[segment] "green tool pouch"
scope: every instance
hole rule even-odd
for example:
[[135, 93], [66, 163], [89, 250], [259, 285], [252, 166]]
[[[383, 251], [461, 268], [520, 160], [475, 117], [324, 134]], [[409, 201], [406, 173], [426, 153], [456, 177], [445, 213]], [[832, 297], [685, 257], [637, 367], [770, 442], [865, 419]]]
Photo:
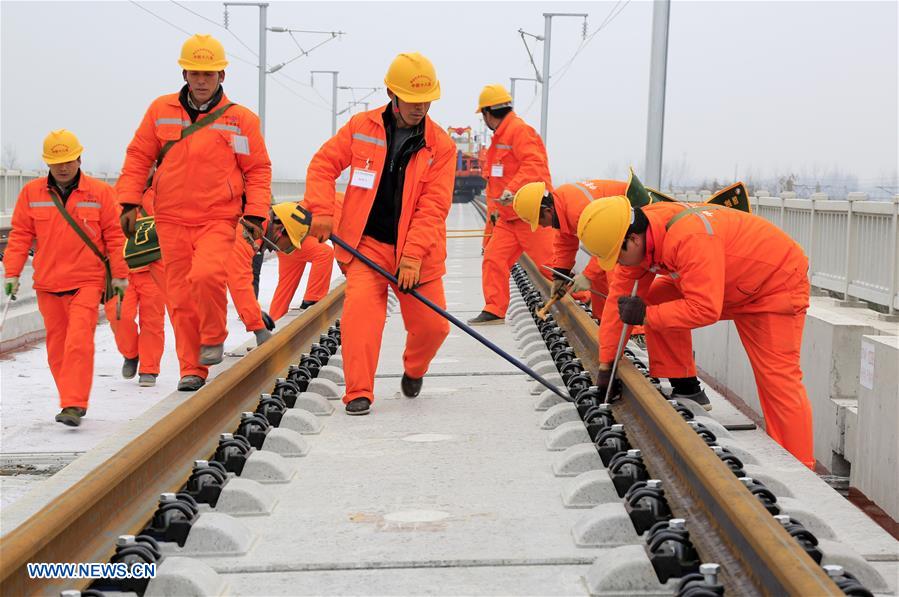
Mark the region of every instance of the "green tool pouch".
[[129, 268], [133, 270], [145, 267], [161, 258], [161, 251], [157, 235], [155, 218], [147, 215], [144, 211], [143, 217], [138, 218], [136, 222], [135, 234], [127, 239], [123, 252], [124, 258]]

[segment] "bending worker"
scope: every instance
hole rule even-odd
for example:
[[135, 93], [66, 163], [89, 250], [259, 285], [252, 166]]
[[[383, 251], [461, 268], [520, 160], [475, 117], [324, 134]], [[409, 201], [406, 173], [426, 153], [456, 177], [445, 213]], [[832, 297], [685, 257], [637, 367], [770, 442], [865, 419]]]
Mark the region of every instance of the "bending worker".
[[[198, 390], [205, 382], [209, 366], [221, 362], [227, 332], [226, 261], [232, 249], [239, 218], [243, 215], [255, 240], [262, 236], [262, 222], [268, 216], [271, 192], [271, 166], [256, 114], [242, 106], [230, 103], [222, 88], [227, 62], [222, 44], [210, 35], [195, 35], [184, 43], [179, 61], [185, 83], [180, 92], [161, 96], [152, 102], [127, 150], [125, 162], [116, 186], [123, 211], [121, 219], [126, 236], [133, 234], [137, 212], [143, 200], [155, 202], [156, 225], [165, 271], [165, 293], [171, 307], [181, 378], [177, 389], [184, 391]], [[155, 164], [155, 170], [145, 197], [144, 191]]]
[[[277, 252], [279, 278], [270, 306], [270, 316], [276, 321], [286, 314], [299, 285], [307, 264], [311, 262], [311, 269], [300, 309], [305, 309], [314, 305], [328, 293], [333, 269], [334, 251], [329, 244], [320, 242], [312, 236], [307, 236], [294, 252]], [[340, 211], [343, 199], [343, 193], [336, 193], [336, 211]], [[278, 217], [278, 210], [273, 207], [274, 217]]]
[[88, 176], [80, 170], [83, 148], [73, 132], [62, 129], [49, 133], [44, 142], [43, 157], [50, 170], [49, 175], [32, 180], [23, 187], [14, 209], [8, 241], [3, 260], [5, 271], [5, 294], [15, 296], [19, 289], [19, 278], [33, 243], [37, 243], [33, 264], [33, 287], [36, 292], [38, 308], [44, 321], [49, 366], [58, 390], [61, 411], [54, 419], [69, 426], [78, 426], [87, 411], [92, 383], [95, 331], [98, 319], [98, 309], [110, 289], [122, 300], [127, 286], [128, 269], [122, 254], [125, 240], [118, 225], [118, 212], [113, 189], [106, 183]]
[[[645, 325], [651, 375], [698, 385], [692, 354], [691, 330], [724, 319], [733, 319], [752, 366], [768, 434], [810, 469], [814, 467], [811, 407], [801, 378], [800, 349], [805, 316], [809, 303], [808, 260], [801, 247], [777, 227], [758, 216], [720, 206], [661, 202], [634, 209], [624, 196], [596, 200], [584, 210], [578, 224], [578, 238], [607, 272], [618, 264], [600, 326], [600, 374], [597, 382], [603, 392], [608, 384], [622, 325]], [[634, 283], [638, 283], [636, 296], [630, 297]]]
[[[580, 244], [577, 235], [577, 223], [583, 211], [594, 199], [626, 194], [628, 184], [623, 181], [597, 179], [562, 185], [550, 191], [543, 182], [532, 182], [521, 187], [515, 195], [513, 206], [517, 216], [535, 231], [540, 227], [556, 230], [551, 263], [553, 269], [571, 278]], [[608, 296], [608, 284], [605, 272], [598, 265], [595, 259], [591, 259], [582, 272], [576, 275], [570, 289], [574, 293], [591, 290]], [[552, 294], [565, 294], [568, 283], [563, 277], [554, 274]], [[592, 311], [602, 314], [605, 299], [598, 295], [591, 294]]]
[[524, 251], [539, 265], [550, 264], [552, 253], [553, 231], [548, 228], [535, 229], [520, 219], [512, 207], [513, 196], [525, 183], [541, 181], [551, 190], [551, 180], [545, 147], [537, 132], [523, 121], [513, 110], [511, 96], [502, 85], [486, 85], [480, 94], [478, 108], [486, 124], [494, 133], [484, 166], [487, 179], [488, 210], [495, 215], [495, 224], [485, 249], [482, 265], [482, 285], [485, 304], [481, 313], [467, 322], [471, 325], [503, 324], [510, 300], [509, 283], [511, 268]]
[[[400, 306], [407, 336], [403, 358], [404, 372], [400, 386], [405, 397], [417, 397], [430, 363], [449, 331], [448, 322], [403, 291], [413, 289], [445, 309], [445, 299], [442, 278], [446, 270], [446, 219], [452, 203], [456, 147], [445, 131], [426, 116], [432, 101], [440, 98], [440, 87], [433, 64], [419, 53], [400, 53], [391, 64], [384, 80], [391, 100], [385, 107], [357, 114], [317, 151], [309, 166], [304, 205], [313, 215], [309, 234], [324, 243], [333, 229], [342, 239], [388, 271], [397, 273]], [[347, 278], [342, 324], [344, 361], [354, 364], [346, 369], [346, 412], [351, 415], [367, 415], [374, 399], [373, 386], [386, 314], [388, 281], [343, 249], [339, 247], [334, 252]], [[347, 166], [352, 169], [342, 209], [336, 210], [335, 181]]]

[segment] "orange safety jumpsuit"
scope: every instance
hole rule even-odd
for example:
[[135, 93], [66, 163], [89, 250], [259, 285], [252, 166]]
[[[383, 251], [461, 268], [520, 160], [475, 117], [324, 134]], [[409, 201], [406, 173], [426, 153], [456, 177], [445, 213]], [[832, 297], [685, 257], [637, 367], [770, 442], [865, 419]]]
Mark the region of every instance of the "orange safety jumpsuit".
[[[558, 227], [553, 243], [552, 268], [567, 271], [573, 270], [580, 244], [577, 234], [577, 225], [581, 214], [590, 202], [598, 198], [622, 195], [626, 192], [627, 182], [623, 181], [596, 179], [558, 186], [552, 193], [554, 207], [558, 223]], [[606, 273], [598, 265], [597, 261], [592, 257], [582, 273], [591, 281], [592, 290], [608, 295], [608, 283]], [[601, 296], [588, 292], [593, 312], [598, 315], [602, 313], [605, 301]]]
[[[33, 263], [33, 286], [36, 292], [39, 311], [44, 319], [49, 366], [58, 390], [61, 408], [76, 407], [87, 409], [92, 382], [94, 354], [94, 336], [105, 285], [105, 267], [61, 215], [52, 200], [47, 177], [41, 177], [26, 184], [20, 193], [11, 220], [11, 230], [3, 259], [6, 277], [20, 276], [33, 242], [37, 243]], [[128, 269], [122, 255], [125, 240], [120, 227], [114, 191], [110, 186], [81, 172], [77, 188], [72, 191], [64, 206], [100, 252], [109, 257], [113, 278], [128, 278]]]
[[157, 285], [150, 271], [150, 265], [130, 272], [128, 279], [129, 283], [121, 308], [121, 320], [116, 320], [116, 301], [109, 301], [105, 307], [106, 317], [113, 331], [117, 347], [122, 356], [129, 359], [139, 359], [139, 373], [159, 375], [160, 363], [164, 348], [164, 329], [165, 307], [164, 295]]
[[799, 245], [777, 227], [759, 217], [729, 208], [706, 209], [683, 216], [671, 225], [671, 220], [691, 204], [664, 202], [641, 208], [650, 222], [646, 237], [646, 257], [638, 267], [616, 266], [600, 327], [600, 362], [613, 362], [622, 325], [618, 315], [618, 297], [630, 295], [635, 280], [639, 280], [638, 293], [647, 305], [644, 323], [652, 376], [679, 379], [697, 374], [692, 356], [691, 330], [722, 320], [733, 319], [752, 366], [768, 434], [806, 466], [814, 467], [812, 415], [800, 368], [800, 351], [805, 314], [809, 304], [808, 259]]
[[[261, 307], [256, 296], [253, 285], [253, 274], [252, 263], [254, 255], [259, 251], [263, 244], [262, 239], [258, 240], [251, 246], [243, 236], [244, 225], [238, 224], [233, 246], [227, 260], [227, 287], [240, 319], [243, 323], [247, 332], [252, 332], [265, 328]], [[266, 220], [263, 224], [263, 231], [267, 229], [270, 221]]]
[[[170, 304], [181, 374], [207, 378], [208, 368], [198, 363], [200, 345], [221, 345], [227, 336], [226, 261], [234, 245], [237, 221], [241, 214], [264, 219], [268, 217], [271, 193], [271, 165], [256, 115], [243, 106], [233, 105], [212, 124], [175, 143], [154, 175], [150, 189], [144, 194], [147, 178], [161, 148], [167, 141], [180, 139], [181, 131], [191, 124], [190, 116], [179, 101], [179, 93], [158, 97], [149, 107], [127, 150], [126, 159], [116, 187], [122, 205], [141, 205], [144, 199], [154, 201], [158, 236], [163, 256], [166, 298]], [[210, 112], [230, 102], [223, 93], [221, 100]]]
[[[452, 203], [456, 149], [446, 132], [426, 116], [424, 123], [424, 146], [412, 155], [406, 167], [399, 215], [396, 245], [385, 244], [363, 234], [385, 166], [387, 148], [386, 131], [382, 115], [384, 107], [354, 115], [313, 157], [308, 168], [304, 203], [313, 215], [331, 215], [335, 216], [334, 233], [391, 273], [396, 272], [401, 257], [420, 262], [420, 294], [442, 307], [446, 306], [442, 277], [446, 271], [446, 219]], [[374, 401], [373, 387], [386, 315], [388, 281], [341, 247], [335, 247], [335, 256], [346, 275], [347, 285], [341, 326], [344, 358], [347, 363], [345, 404], [361, 396]], [[404, 370], [409, 377], [420, 378], [426, 374], [430, 363], [449, 331], [448, 322], [423, 304], [389, 284], [399, 300], [407, 337], [403, 358]], [[335, 196], [335, 181], [346, 167], [352, 167], [351, 182], [345, 193], [342, 209], [337, 214]], [[351, 184], [356, 169], [375, 172], [374, 181], [366, 188]]]
[[316, 302], [322, 299], [328, 292], [333, 268], [334, 252], [330, 245], [319, 242], [316, 238], [309, 236], [303, 240], [301, 247], [290, 253], [278, 253], [279, 279], [270, 307], [269, 313], [273, 320], [278, 320], [286, 313], [293, 298], [306, 267], [307, 263], [311, 263], [311, 270], [303, 298], [304, 302]]
[[493, 221], [491, 220], [491, 216], [496, 210], [495, 201], [487, 197], [486, 206], [486, 218], [484, 230], [484, 236], [482, 242], [482, 254], [483, 254], [489, 241], [492, 236], [494, 225]]
[[[495, 131], [486, 154], [484, 174], [487, 178], [486, 193], [489, 201], [493, 199], [498, 218], [484, 252], [482, 267], [482, 284], [485, 303], [483, 310], [500, 317], [505, 317], [510, 298], [509, 283], [511, 268], [524, 251], [539, 265], [550, 264], [552, 254], [553, 230], [548, 228], [540, 228], [532, 232], [529, 224], [518, 218], [511, 205], [501, 205], [497, 201], [505, 189], [514, 193], [526, 183], [543, 181], [551, 191], [551, 179], [545, 147], [537, 132], [513, 112], [509, 112]], [[544, 271], [546, 277], [552, 277], [549, 273]]]

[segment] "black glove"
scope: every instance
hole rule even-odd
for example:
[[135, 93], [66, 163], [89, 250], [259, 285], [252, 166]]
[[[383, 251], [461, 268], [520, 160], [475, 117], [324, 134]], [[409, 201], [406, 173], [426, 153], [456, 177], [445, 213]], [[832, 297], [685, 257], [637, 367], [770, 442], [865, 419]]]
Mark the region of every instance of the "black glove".
[[557, 279], [553, 281], [550, 296], [557, 296], [562, 297], [567, 293], [568, 289], [569, 282], [562, 279]]
[[611, 376], [612, 372], [611, 369], [601, 369], [597, 372], [596, 385], [599, 391], [600, 400], [604, 399], [610, 383], [612, 384], [612, 389], [609, 393], [609, 399], [612, 401], [620, 397], [621, 391], [621, 383], [619, 379], [612, 380]]
[[618, 298], [619, 317], [622, 322], [631, 325], [642, 325], [644, 321], [646, 312], [646, 306], [642, 299], [638, 296], [630, 297], [623, 296]]
[[136, 221], [138, 217], [138, 208], [139, 206], [131, 204], [122, 204], [122, 212], [120, 216], [120, 223], [123, 233], [127, 239], [135, 234], [136, 225]]

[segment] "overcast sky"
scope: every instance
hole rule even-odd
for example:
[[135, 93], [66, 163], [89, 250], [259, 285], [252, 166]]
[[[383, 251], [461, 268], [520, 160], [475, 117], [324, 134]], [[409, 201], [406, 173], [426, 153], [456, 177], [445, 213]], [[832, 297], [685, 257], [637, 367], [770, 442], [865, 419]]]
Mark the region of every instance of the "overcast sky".
[[[535, 74], [517, 29], [543, 34], [543, 12], [588, 12], [587, 34], [594, 32], [610, 15], [617, 15], [583, 47], [581, 18], [557, 18], [553, 25], [548, 145], [551, 169], [556, 183], [590, 177], [625, 178], [628, 164], [639, 168], [644, 160], [652, 2], [271, 2], [268, 25], [347, 32], [343, 38], [325, 44], [268, 77], [266, 137], [276, 177], [303, 178], [310, 157], [330, 134], [330, 78], [320, 74], [310, 88], [310, 69], [340, 70], [339, 85], [380, 86], [389, 61], [400, 51], [419, 51], [433, 59], [444, 94], [429, 113], [441, 126], [481, 125], [474, 108], [482, 85]], [[674, 1], [671, 10], [664, 162], [691, 177], [722, 179], [837, 167], [858, 177], [862, 184], [897, 184], [897, 2], [686, 2]], [[85, 170], [112, 171], [120, 169], [126, 146], [152, 98], [179, 90], [182, 82], [177, 60], [186, 32], [213, 33], [232, 55], [224, 87], [232, 101], [258, 108], [256, 55], [258, 47], [258, 8], [231, 7], [230, 33], [223, 28], [223, 4], [219, 2], [75, 2], [2, 2], [2, 82], [0, 120], [3, 148], [14, 151], [22, 168], [40, 167], [41, 140], [51, 128], [71, 128], [83, 140]], [[539, 130], [540, 102], [533, 83], [520, 82], [516, 91], [516, 109]], [[288, 34], [268, 33], [268, 63], [275, 66], [300, 54]], [[298, 33], [297, 40], [306, 49], [326, 37]], [[339, 110], [364, 93], [340, 91]], [[538, 66], [542, 68], [542, 45], [528, 38]], [[387, 100], [383, 88], [371, 98], [372, 107]], [[580, 51], [562, 75], [563, 67], [580, 47]]]

